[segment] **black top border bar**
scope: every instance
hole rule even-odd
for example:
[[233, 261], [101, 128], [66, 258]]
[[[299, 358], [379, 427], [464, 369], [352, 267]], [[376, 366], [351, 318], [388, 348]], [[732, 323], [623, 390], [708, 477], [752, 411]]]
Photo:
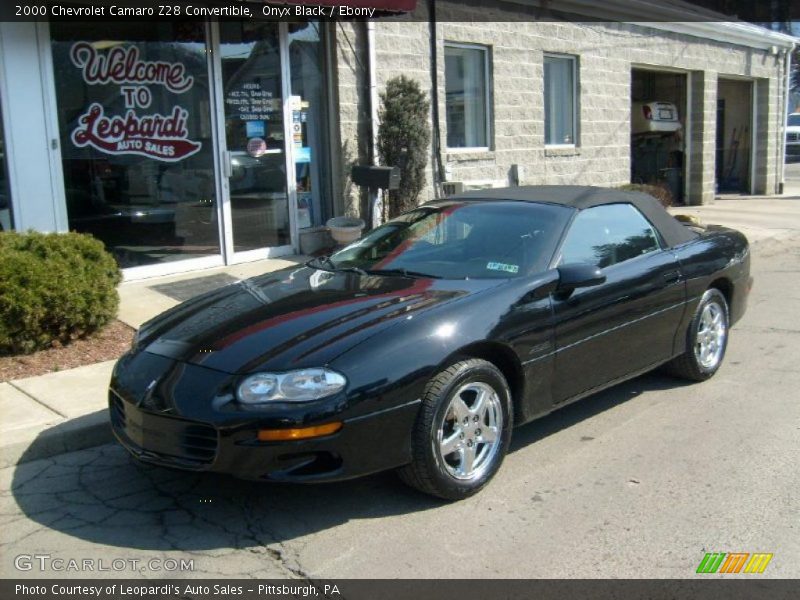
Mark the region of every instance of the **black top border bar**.
[[702, 22], [739, 21], [753, 23], [787, 23], [800, 19], [800, 2], [793, 0], [773, 0], [769, 2], [758, 2], [751, 0], [606, 0], [601, 2], [587, 0], [417, 0], [415, 9], [409, 12], [397, 9], [414, 5], [413, 0], [318, 0], [318, 4], [311, 0], [1, 0], [0, 5], [0, 21], [31, 21], [44, 20], [97, 22], [126, 20], [131, 21], [146, 21], [196, 19], [232, 19], [282, 21], [315, 20], [329, 21], [383, 19], [397, 19], [409, 21], [428, 21], [434, 10], [438, 22], [486, 22], [551, 21], [597, 22]]

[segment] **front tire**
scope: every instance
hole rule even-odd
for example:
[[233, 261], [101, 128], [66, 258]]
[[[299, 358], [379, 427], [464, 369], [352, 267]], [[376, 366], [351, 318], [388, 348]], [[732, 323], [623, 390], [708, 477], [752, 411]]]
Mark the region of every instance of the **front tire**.
[[712, 377], [722, 364], [727, 347], [729, 323], [729, 308], [724, 295], [717, 288], [711, 288], [705, 292], [688, 327], [685, 352], [666, 365], [669, 371], [676, 376], [695, 381], [705, 381]]
[[478, 359], [469, 359], [455, 363], [435, 376], [426, 387], [420, 411], [412, 433], [412, 462], [399, 470], [400, 477], [406, 483], [425, 493], [448, 500], [459, 500], [477, 493], [488, 483], [500, 467], [509, 445], [513, 423], [510, 389], [502, 373], [491, 363]]

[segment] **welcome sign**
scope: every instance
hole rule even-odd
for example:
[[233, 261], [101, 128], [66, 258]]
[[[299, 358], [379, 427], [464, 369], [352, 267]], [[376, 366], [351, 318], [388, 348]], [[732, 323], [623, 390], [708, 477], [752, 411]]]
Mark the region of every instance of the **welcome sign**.
[[107, 115], [102, 104], [94, 102], [78, 120], [78, 125], [71, 133], [71, 139], [77, 147], [89, 146], [101, 152], [112, 155], [137, 155], [161, 161], [176, 162], [195, 154], [202, 148], [202, 143], [190, 140], [187, 126], [189, 113], [185, 108], [175, 105], [170, 114], [153, 113], [139, 114], [139, 110], [148, 108], [152, 102], [152, 93], [149, 86], [161, 86], [168, 92], [180, 94], [192, 89], [193, 78], [187, 74], [185, 65], [179, 62], [155, 61], [142, 60], [137, 46], [116, 46], [104, 54], [88, 42], [77, 42], [70, 48], [71, 63], [81, 70], [83, 80], [87, 85], [118, 84], [127, 110], [125, 115]]

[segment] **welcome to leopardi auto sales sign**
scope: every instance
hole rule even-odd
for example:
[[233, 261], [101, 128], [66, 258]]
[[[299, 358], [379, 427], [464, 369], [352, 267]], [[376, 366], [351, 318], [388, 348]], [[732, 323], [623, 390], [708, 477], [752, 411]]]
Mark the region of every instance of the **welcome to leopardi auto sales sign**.
[[147, 109], [152, 101], [152, 92], [148, 86], [157, 85], [172, 93], [181, 94], [192, 88], [194, 81], [192, 76], [187, 74], [185, 65], [179, 62], [153, 61], [142, 60], [137, 46], [116, 46], [104, 54], [87, 42], [77, 42], [71, 46], [70, 57], [72, 64], [81, 70], [84, 82], [88, 85], [118, 84], [127, 110], [125, 115], [107, 115], [103, 106], [93, 102], [84, 114], [78, 118], [79, 125], [71, 133], [72, 142], [79, 147], [89, 146], [104, 153], [114, 155], [134, 154], [162, 161], [177, 162], [201, 150], [202, 142], [188, 140], [188, 110], [174, 105], [172, 112], [166, 115], [160, 113], [138, 114], [138, 110]]

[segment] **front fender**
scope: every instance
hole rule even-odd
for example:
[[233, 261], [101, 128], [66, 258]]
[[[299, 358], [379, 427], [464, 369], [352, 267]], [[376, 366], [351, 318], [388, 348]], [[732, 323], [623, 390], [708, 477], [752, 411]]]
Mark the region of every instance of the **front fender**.
[[[519, 384], [517, 399], [532, 397], [528, 363], [539, 369], [549, 369], [550, 361], [546, 357], [552, 347], [552, 311], [549, 296], [520, 302], [537, 283], [513, 280], [508, 283], [422, 314], [410, 315], [387, 331], [362, 343], [335, 359], [329, 366], [347, 375], [350, 405], [354, 415], [367, 414], [420, 398], [429, 379], [457, 356], [464, 355], [464, 349], [500, 346], [513, 356], [520, 370], [521, 381], [508, 384]], [[534, 395], [545, 404], [549, 403], [550, 371], [535, 379], [545, 392]], [[526, 417], [534, 412], [541, 412], [543, 407], [526, 407], [521, 413]], [[479, 357], [492, 360], [491, 353], [482, 353]]]

